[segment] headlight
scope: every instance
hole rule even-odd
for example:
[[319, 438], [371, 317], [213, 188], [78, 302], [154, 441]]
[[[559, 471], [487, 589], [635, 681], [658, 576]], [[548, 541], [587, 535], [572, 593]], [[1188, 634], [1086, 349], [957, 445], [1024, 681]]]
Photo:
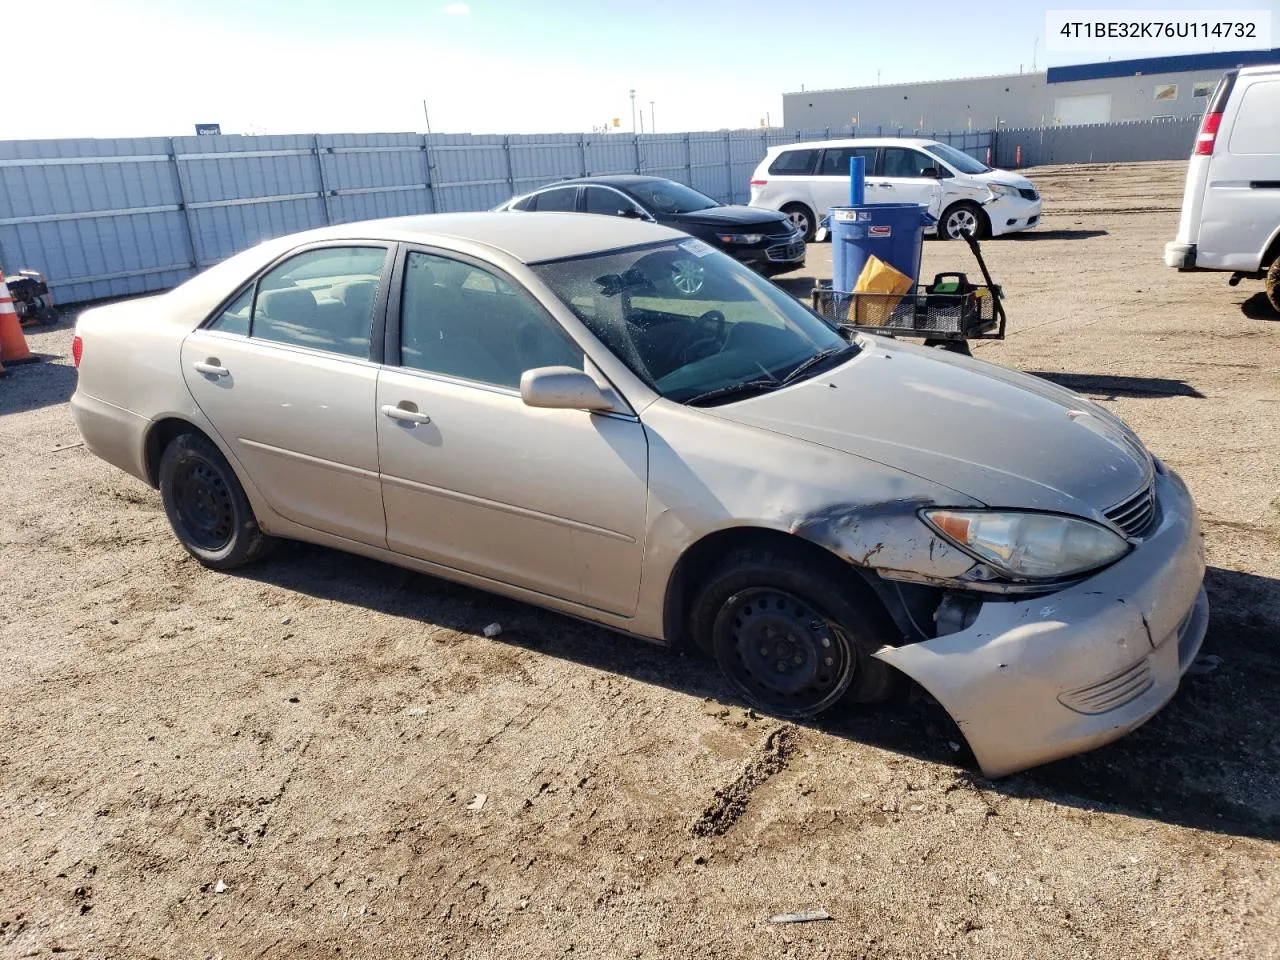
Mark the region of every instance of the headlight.
[[759, 243], [763, 238], [764, 234], [751, 233], [749, 234], [724, 234], [718, 235], [718, 239], [722, 242], [728, 244], [740, 244], [747, 245]]
[[1035, 579], [1059, 579], [1086, 572], [1113, 562], [1126, 554], [1131, 548], [1129, 543], [1110, 529], [1088, 520], [1060, 515], [1024, 512], [998, 512], [940, 509], [923, 511], [922, 516], [938, 532], [962, 549], [1013, 577]]
[[1016, 197], [1020, 196], [1020, 192], [1018, 188], [1013, 186], [996, 183], [988, 183], [988, 188], [994, 196], [1007, 196]]

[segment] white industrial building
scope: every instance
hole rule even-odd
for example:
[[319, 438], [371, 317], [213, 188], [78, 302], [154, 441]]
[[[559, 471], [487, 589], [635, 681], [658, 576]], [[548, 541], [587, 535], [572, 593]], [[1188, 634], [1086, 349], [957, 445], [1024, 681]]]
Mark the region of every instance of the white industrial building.
[[876, 130], [957, 131], [1154, 120], [1197, 116], [1204, 112], [1206, 101], [1223, 71], [1237, 66], [1280, 62], [1280, 49], [1160, 57], [1049, 68], [1045, 71], [963, 79], [783, 93], [783, 123], [787, 129], [809, 130], [853, 126], [869, 134]]

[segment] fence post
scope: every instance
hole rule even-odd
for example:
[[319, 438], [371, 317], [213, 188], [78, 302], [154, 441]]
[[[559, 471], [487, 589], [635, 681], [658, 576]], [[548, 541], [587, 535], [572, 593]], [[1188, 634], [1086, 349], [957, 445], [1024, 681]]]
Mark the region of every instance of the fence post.
[[439, 212], [438, 205], [438, 199], [435, 193], [434, 184], [434, 173], [431, 158], [429, 136], [424, 134], [422, 147], [424, 174], [424, 193], [428, 211], [432, 213]]
[[634, 171], [637, 175], [641, 173], [641, 156], [639, 136], [638, 134], [633, 133], [633, 141], [635, 162]]
[[687, 175], [687, 184], [692, 187], [693, 183], [693, 177], [692, 170], [693, 170], [690, 133], [684, 133], [685, 159], [685, 163]]
[[333, 219], [329, 199], [329, 192], [318, 133], [313, 138], [313, 152], [316, 160], [319, 178], [320, 191], [326, 223], [332, 225]]
[[187, 188], [186, 180], [172, 136], [169, 140], [169, 154], [171, 159], [178, 188], [180, 206], [182, 210], [188, 243], [191, 253], [193, 274], [199, 272], [201, 268], [201, 259], [197, 244], [197, 233], [193, 220], [193, 213], [189, 207], [189, 192]]
[[588, 171], [587, 160], [587, 146], [585, 132], [579, 136], [579, 145], [580, 151], [582, 176], [585, 177], [590, 175]]
[[510, 143], [510, 135], [505, 135], [503, 141], [503, 146], [506, 163], [508, 188], [511, 196], [515, 196], [513, 164]]
[[728, 203], [732, 205], [734, 200], [733, 171], [731, 141], [730, 133], [726, 131], [725, 135], [726, 157], [726, 161], [728, 184]]

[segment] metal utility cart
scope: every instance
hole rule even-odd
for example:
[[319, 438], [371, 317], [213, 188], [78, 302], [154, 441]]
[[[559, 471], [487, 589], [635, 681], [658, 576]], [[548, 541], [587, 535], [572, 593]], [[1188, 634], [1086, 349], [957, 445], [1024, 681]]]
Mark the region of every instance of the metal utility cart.
[[934, 346], [971, 356], [970, 340], [1005, 338], [1006, 322], [1001, 287], [992, 280], [977, 241], [969, 233], [961, 233], [978, 262], [984, 284], [971, 284], [963, 273], [938, 274], [930, 284], [917, 284], [905, 293], [847, 293], [834, 290], [829, 284], [819, 286], [812, 293], [812, 309], [846, 333], [857, 331], [892, 337], [924, 338], [926, 346]]

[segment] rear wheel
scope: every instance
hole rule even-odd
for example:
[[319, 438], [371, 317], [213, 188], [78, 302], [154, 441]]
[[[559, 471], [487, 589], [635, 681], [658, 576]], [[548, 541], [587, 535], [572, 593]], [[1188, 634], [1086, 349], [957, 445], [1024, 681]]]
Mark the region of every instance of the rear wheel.
[[224, 570], [252, 562], [266, 555], [275, 544], [275, 540], [261, 531], [242, 487], [226, 459], [212, 442], [201, 434], [190, 432], [176, 436], [163, 451], [159, 467], [159, 486], [166, 513], [175, 535], [192, 556], [210, 568]]
[[984, 239], [988, 233], [986, 216], [978, 205], [967, 201], [962, 201], [952, 205], [943, 214], [938, 223], [937, 232], [938, 239], [951, 240], [962, 239], [961, 232], [969, 232], [977, 239]]
[[1280, 314], [1280, 256], [1272, 262], [1266, 276], [1265, 288], [1267, 297], [1272, 307], [1276, 312]]
[[864, 596], [855, 583], [833, 575], [824, 566], [776, 549], [743, 549], [728, 556], [707, 579], [694, 603], [691, 627], [699, 644], [713, 653], [721, 670], [742, 695], [763, 711], [782, 718], [807, 718], [830, 708], [845, 696], [862, 703], [878, 702], [890, 696], [894, 671], [870, 655], [891, 636], [881, 619], [872, 612], [874, 598]]
[[815, 214], [806, 205], [799, 203], [791, 203], [783, 206], [780, 212], [786, 214], [791, 221], [803, 233], [805, 242], [812, 242], [815, 234], [817, 224]]

